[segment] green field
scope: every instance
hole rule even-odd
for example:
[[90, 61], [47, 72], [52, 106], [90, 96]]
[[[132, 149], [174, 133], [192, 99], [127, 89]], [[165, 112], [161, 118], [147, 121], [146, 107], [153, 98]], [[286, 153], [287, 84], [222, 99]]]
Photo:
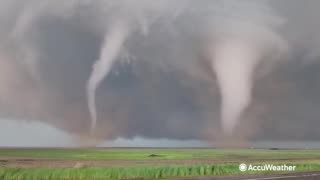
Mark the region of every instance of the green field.
[[[241, 150], [207, 149], [116, 149], [104, 149], [99, 149], [0, 149], [0, 179], [108, 179], [112, 180], [125, 179], [146, 179], [180, 177], [207, 176], [238, 175], [252, 173], [252, 172], [243, 173], [239, 171], [239, 164], [244, 163], [257, 164], [261, 165], [266, 163], [275, 164], [297, 165], [297, 171], [315, 171], [320, 170], [320, 150], [261, 150], [257, 149]], [[75, 168], [71, 166], [65, 167], [67, 163], [73, 164], [81, 162], [85, 166]], [[263, 172], [267, 174], [272, 172]]]

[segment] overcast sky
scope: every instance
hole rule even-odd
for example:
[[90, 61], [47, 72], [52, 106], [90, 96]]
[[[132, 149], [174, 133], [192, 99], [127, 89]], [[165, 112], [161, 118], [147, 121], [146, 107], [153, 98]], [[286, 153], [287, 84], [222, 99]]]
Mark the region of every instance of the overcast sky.
[[[37, 122], [29, 122], [18, 120], [0, 120], [0, 147], [77, 147], [77, 143], [75, 135], [70, 134], [57, 129], [45, 124]], [[104, 147], [206, 147], [209, 145], [207, 143], [195, 140], [185, 140], [185, 141], [162, 139], [147, 139], [138, 137], [134, 137], [136, 138], [128, 139], [119, 138], [115, 140], [102, 142], [97, 146]]]
[[[320, 45], [319, 0], [260, 0], [204, 0], [200, 1], [188, 0], [163, 0], [159, 1], [141, 0], [122, 0], [80, 1], [88, 3], [72, 4], [79, 1], [49, 0], [36, 1], [32, 0], [0, 0], [0, 118], [0, 146], [65, 146], [73, 143], [74, 138], [71, 134], [89, 133], [92, 118], [88, 108], [87, 85], [93, 70], [93, 64], [105, 54], [107, 39], [115, 42], [113, 48], [122, 45], [113, 38], [107, 38], [112, 29], [122, 24], [124, 28], [122, 36], [115, 31], [114, 36], [125, 40], [110, 73], [101, 82], [96, 92], [96, 111], [98, 115], [96, 133], [106, 140], [115, 141], [110, 145], [129, 146], [134, 144], [149, 146], [185, 146], [191, 144], [195, 146], [207, 146], [201, 141], [210, 136], [218, 137], [221, 133], [222, 100], [216, 70], [219, 65], [212, 63], [218, 61], [209, 54], [225, 42], [237, 41], [254, 44], [252, 50], [259, 55], [261, 62], [252, 73], [252, 87], [246, 87], [252, 91], [252, 97], [248, 107], [244, 108], [235, 130], [250, 140], [275, 141], [318, 141], [320, 137], [320, 110]], [[242, 84], [235, 75], [231, 88], [226, 89], [231, 95], [237, 94]], [[227, 67], [223, 72], [228, 73], [231, 69]], [[236, 96], [235, 101], [244, 98]], [[229, 103], [231, 110], [234, 103]]]

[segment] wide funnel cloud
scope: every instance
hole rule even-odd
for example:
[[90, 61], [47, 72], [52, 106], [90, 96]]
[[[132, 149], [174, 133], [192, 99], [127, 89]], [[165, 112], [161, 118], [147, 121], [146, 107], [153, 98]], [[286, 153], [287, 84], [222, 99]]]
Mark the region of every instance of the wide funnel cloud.
[[[317, 82], [319, 64], [320, 26], [317, 20], [319, 4], [317, 0], [309, 0], [304, 9], [298, 0], [284, 0], [280, 2], [273, 0], [205, 0], [201, 1], [185, 0], [163, 0], [159, 1], [141, 0], [24, 0], [0, 0], [0, 97], [1, 117], [27, 120], [42, 121], [71, 133], [96, 135], [104, 139], [120, 137], [130, 138], [136, 136], [183, 139], [202, 138], [204, 130], [209, 129], [209, 133], [233, 136], [240, 132], [253, 132], [254, 138], [267, 139], [278, 137], [285, 139], [302, 139], [320, 136], [316, 129], [318, 112], [314, 107], [320, 103], [317, 92], [320, 88]], [[301, 123], [307, 124], [304, 135], [299, 136], [284, 129], [301, 127]]]

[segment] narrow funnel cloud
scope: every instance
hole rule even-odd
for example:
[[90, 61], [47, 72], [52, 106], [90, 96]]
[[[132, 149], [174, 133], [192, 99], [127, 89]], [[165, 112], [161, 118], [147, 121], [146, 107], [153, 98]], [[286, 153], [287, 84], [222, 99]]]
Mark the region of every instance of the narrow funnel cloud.
[[87, 85], [87, 96], [89, 109], [91, 117], [91, 130], [95, 130], [97, 119], [96, 102], [95, 101], [96, 91], [100, 84], [108, 74], [111, 70], [112, 66], [118, 57], [122, 47], [129, 33], [127, 24], [123, 21], [119, 21], [112, 25], [110, 31], [106, 34], [103, 47], [102, 48], [99, 61], [98, 59], [93, 67], [93, 70]]
[[231, 41], [227, 41], [215, 47], [212, 56], [212, 65], [217, 77], [218, 82], [222, 99], [221, 111], [222, 127], [224, 133], [228, 134], [232, 134], [239, 121], [241, 116], [244, 111], [249, 105], [251, 101], [251, 97], [253, 80], [253, 73], [256, 66], [260, 58], [258, 53], [256, 49], [252, 45], [241, 41], [233, 40]]

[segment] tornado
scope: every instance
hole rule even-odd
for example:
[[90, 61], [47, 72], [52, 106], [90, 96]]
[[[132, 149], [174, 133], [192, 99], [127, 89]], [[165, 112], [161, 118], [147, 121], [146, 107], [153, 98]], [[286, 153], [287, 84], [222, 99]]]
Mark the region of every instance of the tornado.
[[129, 35], [129, 29], [126, 22], [122, 21], [118, 21], [112, 25], [107, 33], [106, 33], [102, 49], [101, 50], [100, 57], [93, 66], [93, 70], [87, 84], [87, 96], [88, 106], [91, 118], [91, 128], [92, 132], [95, 129], [97, 121], [97, 114], [95, 98], [96, 98], [96, 91], [101, 83], [109, 73], [114, 63], [118, 57], [121, 50], [126, 39]]
[[260, 58], [260, 54], [258, 50], [252, 44], [238, 40], [232, 40], [230, 41], [226, 41], [217, 45], [214, 49], [212, 53], [212, 67], [216, 75], [218, 84], [220, 89], [221, 99], [221, 123], [223, 132], [228, 135], [231, 135], [238, 124], [242, 114], [245, 110], [250, 104], [252, 95], [252, 91], [254, 70], [258, 63]]

